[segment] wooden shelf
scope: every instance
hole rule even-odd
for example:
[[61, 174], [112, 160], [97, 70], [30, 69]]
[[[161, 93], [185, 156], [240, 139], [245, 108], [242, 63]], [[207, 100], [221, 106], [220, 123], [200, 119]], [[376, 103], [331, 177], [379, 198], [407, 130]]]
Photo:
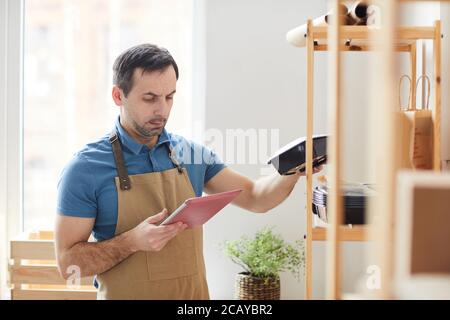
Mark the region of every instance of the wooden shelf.
[[[347, 226], [341, 226], [340, 231], [340, 239], [343, 241], [363, 241], [367, 240], [367, 232], [369, 227], [365, 225], [360, 225], [351, 227]], [[312, 228], [312, 241], [325, 241], [327, 236], [327, 228], [317, 227]]]
[[[350, 41], [350, 44], [344, 44], [340, 45], [340, 51], [358, 52], [365, 51], [374, 51], [370, 44], [366, 41]], [[406, 43], [399, 43], [394, 46], [395, 52], [410, 52], [413, 44], [408, 42]], [[316, 41], [314, 45], [314, 51], [328, 51], [329, 49], [328, 45], [323, 41], [319, 43]]]
[[[341, 32], [341, 37], [343, 42], [339, 49], [342, 51], [369, 51], [374, 50], [376, 43], [372, 40], [380, 30], [366, 26], [343, 26]], [[399, 27], [398, 32], [397, 39], [394, 45], [395, 52], [410, 52], [415, 42], [420, 39], [435, 39], [435, 27], [431, 26], [432, 27]], [[328, 39], [328, 27], [324, 26], [318, 26], [312, 28], [313, 37], [315, 41], [314, 44], [314, 51], [327, 51], [328, 47], [327, 43]]]
[[[402, 26], [404, 27], [398, 27], [397, 32], [397, 39], [402, 39], [398, 41], [402, 43], [406, 40], [435, 39], [435, 26], [420, 26], [408, 27]], [[380, 30], [376, 28], [368, 26], [342, 26], [340, 31], [340, 35], [342, 39], [364, 40], [368, 40], [375, 36]], [[314, 40], [321, 39], [328, 39], [328, 26], [313, 26], [312, 29]]]
[[[380, 31], [379, 29], [369, 26], [342, 26], [340, 33], [340, 38], [342, 39], [342, 43], [340, 46], [340, 51], [373, 51], [377, 43], [373, 40]], [[410, 27], [405, 26], [397, 28], [397, 34], [394, 46], [395, 51], [400, 52], [411, 52], [411, 46], [418, 40], [431, 39], [435, 39], [435, 35], [436, 30], [434, 26], [412, 26]], [[328, 26], [313, 26], [311, 29], [312, 36], [314, 41], [314, 51], [328, 51]], [[306, 47], [306, 41], [305, 44], [299, 47]], [[304, 36], [307, 37], [306, 33]]]

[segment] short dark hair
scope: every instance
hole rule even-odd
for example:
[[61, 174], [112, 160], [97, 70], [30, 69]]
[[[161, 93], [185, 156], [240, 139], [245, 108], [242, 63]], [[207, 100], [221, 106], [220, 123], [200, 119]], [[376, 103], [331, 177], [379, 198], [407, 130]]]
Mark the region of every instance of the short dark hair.
[[141, 44], [128, 49], [118, 56], [115, 61], [113, 67], [113, 83], [123, 90], [126, 97], [131, 90], [133, 85], [133, 74], [136, 69], [143, 69], [143, 72], [148, 72], [160, 70], [161, 71], [165, 70], [168, 66], [173, 66], [176, 74], [176, 78], [178, 81], [179, 74], [178, 67], [174, 59], [167, 49], [151, 44]]

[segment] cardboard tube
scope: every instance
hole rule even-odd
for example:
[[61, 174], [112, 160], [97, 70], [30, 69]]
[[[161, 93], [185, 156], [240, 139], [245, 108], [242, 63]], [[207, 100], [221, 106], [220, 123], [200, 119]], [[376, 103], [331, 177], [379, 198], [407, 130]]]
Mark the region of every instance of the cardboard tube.
[[[289, 43], [295, 46], [300, 47], [304, 47], [306, 44], [307, 24], [303, 24], [303, 25], [297, 27], [291, 30], [286, 34], [286, 38]], [[326, 26], [328, 17], [327, 19], [328, 14], [315, 18], [313, 21], [313, 25], [316, 26]]]
[[356, 1], [353, 6], [350, 10], [349, 13], [352, 18], [358, 21], [364, 19], [366, 19], [368, 14], [367, 11], [369, 5], [364, 1]]
[[351, 25], [367, 25], [367, 21], [369, 16], [370, 9], [368, 9], [374, 5], [368, 5], [370, 4], [366, 1], [358, 1], [354, 3], [354, 4], [351, 8], [348, 15], [349, 17], [352, 21]]
[[[286, 38], [289, 43], [293, 45], [298, 47], [302, 47], [306, 45], [307, 24], [303, 24], [291, 30], [286, 34]], [[313, 20], [313, 26], [327, 26], [329, 18], [332, 14], [331, 12], [324, 15], [318, 17]], [[349, 12], [348, 8], [345, 4], [341, 4], [339, 8], [339, 14], [342, 16], [347, 16]]]

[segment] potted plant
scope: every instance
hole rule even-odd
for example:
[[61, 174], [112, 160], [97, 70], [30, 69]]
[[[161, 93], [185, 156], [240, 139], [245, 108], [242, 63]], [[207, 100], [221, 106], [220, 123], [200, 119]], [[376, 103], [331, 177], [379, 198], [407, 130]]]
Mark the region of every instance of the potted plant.
[[280, 299], [280, 280], [279, 276], [280, 272], [287, 271], [291, 272], [299, 280], [303, 274], [305, 263], [304, 240], [297, 240], [294, 245], [285, 242], [280, 234], [274, 234], [272, 228], [264, 228], [256, 233], [254, 237], [250, 238], [243, 236], [238, 240], [224, 241], [224, 251], [226, 255], [230, 257], [232, 261], [242, 267], [244, 271], [238, 274], [235, 281], [235, 298], [243, 300], [276, 300]]

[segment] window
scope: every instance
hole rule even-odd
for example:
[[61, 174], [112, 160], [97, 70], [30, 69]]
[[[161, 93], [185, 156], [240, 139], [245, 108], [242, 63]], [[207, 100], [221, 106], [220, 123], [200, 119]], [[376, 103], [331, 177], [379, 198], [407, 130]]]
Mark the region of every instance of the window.
[[149, 42], [165, 47], [172, 53], [180, 68], [180, 77], [173, 111], [167, 127], [169, 131], [191, 137], [192, 119], [191, 111], [192, 73], [192, 1], [179, 0], [25, 0], [24, 86], [24, 229], [48, 229], [53, 227], [56, 201], [56, 186], [61, 170], [74, 153], [87, 143], [107, 133], [112, 127], [118, 111], [111, 98], [112, 72], [113, 61], [124, 49], [140, 43]]

